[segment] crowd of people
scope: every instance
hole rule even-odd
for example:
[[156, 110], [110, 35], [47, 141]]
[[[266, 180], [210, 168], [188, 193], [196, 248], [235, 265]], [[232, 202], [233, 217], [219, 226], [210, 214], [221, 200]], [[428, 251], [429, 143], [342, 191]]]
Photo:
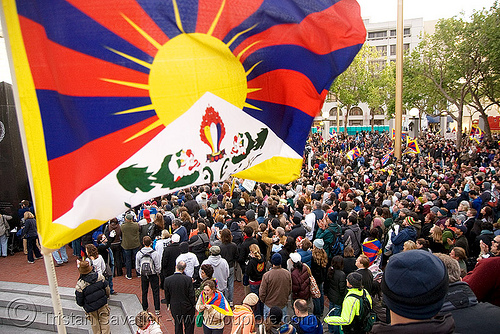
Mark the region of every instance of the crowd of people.
[[[144, 313], [138, 319], [139, 333], [158, 333], [158, 316], [163, 303], [171, 312], [177, 334], [194, 332], [195, 326], [203, 327], [204, 334], [221, 334], [226, 326], [231, 326], [231, 333], [322, 333], [324, 322], [330, 333], [361, 333], [430, 332], [434, 333], [489, 332], [500, 324], [500, 232], [498, 220], [500, 213], [500, 155], [497, 140], [479, 144], [464, 138], [462, 147], [429, 132], [417, 139], [421, 154], [406, 154], [401, 161], [382, 159], [389, 152], [393, 141], [387, 133], [360, 133], [354, 136], [340, 135], [325, 141], [318, 133], [309, 138], [301, 178], [287, 185], [258, 184], [247, 190], [238, 179], [186, 189], [148, 201], [73, 242], [72, 247], [75, 255], [85, 254], [80, 263], [80, 278], [77, 287], [77, 302], [90, 314], [106, 314], [105, 296], [113, 293], [113, 276], [140, 277]], [[245, 297], [241, 305], [234, 305], [234, 282], [244, 285]], [[37, 238], [28, 237], [28, 261], [32, 261]], [[362, 154], [353, 160], [347, 159], [346, 152], [357, 146]], [[54, 257], [57, 263], [65, 263], [61, 249]], [[152, 289], [154, 310], [148, 304], [149, 285]]]

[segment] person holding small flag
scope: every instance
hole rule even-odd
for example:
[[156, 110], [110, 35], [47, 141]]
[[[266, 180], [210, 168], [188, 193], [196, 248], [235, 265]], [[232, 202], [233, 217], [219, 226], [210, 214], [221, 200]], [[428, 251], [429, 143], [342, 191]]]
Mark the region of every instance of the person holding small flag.
[[201, 313], [203, 311], [203, 330], [204, 334], [222, 334], [225, 325], [224, 320], [225, 316], [233, 316], [233, 313], [229, 305], [222, 292], [218, 291], [216, 288], [215, 282], [211, 280], [208, 280], [204, 283], [203, 290], [198, 299], [196, 306], [196, 310]]

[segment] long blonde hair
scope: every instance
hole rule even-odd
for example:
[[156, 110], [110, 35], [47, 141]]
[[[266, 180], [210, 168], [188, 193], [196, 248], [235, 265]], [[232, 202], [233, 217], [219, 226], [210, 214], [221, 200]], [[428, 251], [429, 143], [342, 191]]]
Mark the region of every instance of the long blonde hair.
[[326, 252], [324, 249], [320, 249], [315, 247], [313, 247], [312, 252], [312, 257], [316, 263], [320, 265], [321, 267], [326, 268], [328, 263], [328, 257]]
[[434, 241], [434, 242], [443, 244], [442, 234], [443, 235], [442, 231], [440, 227], [436, 225], [434, 225], [432, 229], [431, 235]]
[[259, 246], [255, 244], [251, 244], [249, 248], [250, 252], [257, 258], [260, 260], [261, 258], [260, 250]]

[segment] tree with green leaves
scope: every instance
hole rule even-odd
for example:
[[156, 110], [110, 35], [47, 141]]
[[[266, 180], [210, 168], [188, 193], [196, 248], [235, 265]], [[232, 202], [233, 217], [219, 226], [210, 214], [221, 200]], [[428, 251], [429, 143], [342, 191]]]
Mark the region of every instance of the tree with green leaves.
[[470, 82], [470, 92], [471, 98], [469, 104], [472, 108], [478, 112], [483, 120], [485, 125], [483, 130], [488, 138], [491, 139], [491, 133], [488, 121], [487, 110], [494, 105], [500, 106], [500, 27], [500, 6], [497, 1], [490, 9], [484, 9], [473, 13], [471, 20], [466, 26], [467, 46], [469, 50], [469, 57], [477, 63], [476, 73]]
[[466, 21], [460, 18], [454, 18], [438, 20], [434, 34], [430, 36], [426, 35], [420, 44], [418, 48], [422, 61], [421, 73], [428, 81], [437, 92], [447, 100], [449, 104], [454, 106], [457, 110], [456, 114], [446, 111], [457, 123], [457, 146], [461, 148], [462, 132], [462, 123], [464, 107], [470, 102], [470, 91], [471, 83], [478, 71], [478, 63], [476, 57], [470, 57], [470, 49], [468, 41], [468, 31]]
[[421, 119], [424, 114], [429, 115], [433, 115], [437, 109], [439, 111], [446, 109], [446, 100], [435, 88], [433, 83], [429, 79], [422, 75], [423, 71], [423, 61], [418, 51], [414, 50], [414, 51], [405, 55], [403, 71], [403, 107], [407, 110], [414, 108], [419, 109], [419, 119]]
[[375, 62], [368, 66], [368, 78], [366, 88], [367, 93], [363, 102], [367, 103], [370, 110], [372, 131], [374, 130], [375, 116], [378, 110], [386, 108], [395, 95], [395, 63], [391, 62], [384, 66], [376, 66]]
[[347, 132], [347, 128], [349, 112], [352, 107], [367, 100], [367, 94], [369, 94], [368, 84], [370, 79], [370, 68], [377, 65], [372, 60], [381, 57], [374, 48], [365, 44], [355, 58], [351, 64], [334, 82], [330, 90], [336, 97], [338, 102], [338, 108], [342, 109], [345, 108], [346, 112], [344, 119], [344, 132]]

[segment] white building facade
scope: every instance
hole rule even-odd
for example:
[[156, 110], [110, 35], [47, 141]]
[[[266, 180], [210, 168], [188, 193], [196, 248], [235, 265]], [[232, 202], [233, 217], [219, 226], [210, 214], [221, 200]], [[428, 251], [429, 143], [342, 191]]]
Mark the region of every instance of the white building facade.
[[[396, 21], [383, 22], [377, 23], [370, 23], [368, 18], [364, 20], [367, 33], [366, 43], [371, 46], [375, 47], [380, 54], [380, 58], [372, 60], [383, 66], [388, 63], [396, 60]], [[339, 131], [343, 133], [344, 127], [345, 115], [349, 111], [347, 129], [349, 134], [353, 134], [357, 131], [372, 131], [372, 118], [373, 120], [373, 129], [381, 131], [389, 131], [389, 121], [386, 117], [384, 110], [379, 110], [372, 116], [366, 103], [361, 103], [348, 111], [344, 109], [339, 111]], [[417, 18], [404, 20], [403, 47], [404, 51], [411, 51], [418, 46], [424, 33], [433, 34], [436, 21], [423, 22], [423, 18]], [[315, 119], [313, 125], [313, 133], [320, 127], [324, 133], [328, 133], [332, 126], [337, 132], [337, 103], [332, 95], [329, 95], [325, 101], [320, 114]]]

